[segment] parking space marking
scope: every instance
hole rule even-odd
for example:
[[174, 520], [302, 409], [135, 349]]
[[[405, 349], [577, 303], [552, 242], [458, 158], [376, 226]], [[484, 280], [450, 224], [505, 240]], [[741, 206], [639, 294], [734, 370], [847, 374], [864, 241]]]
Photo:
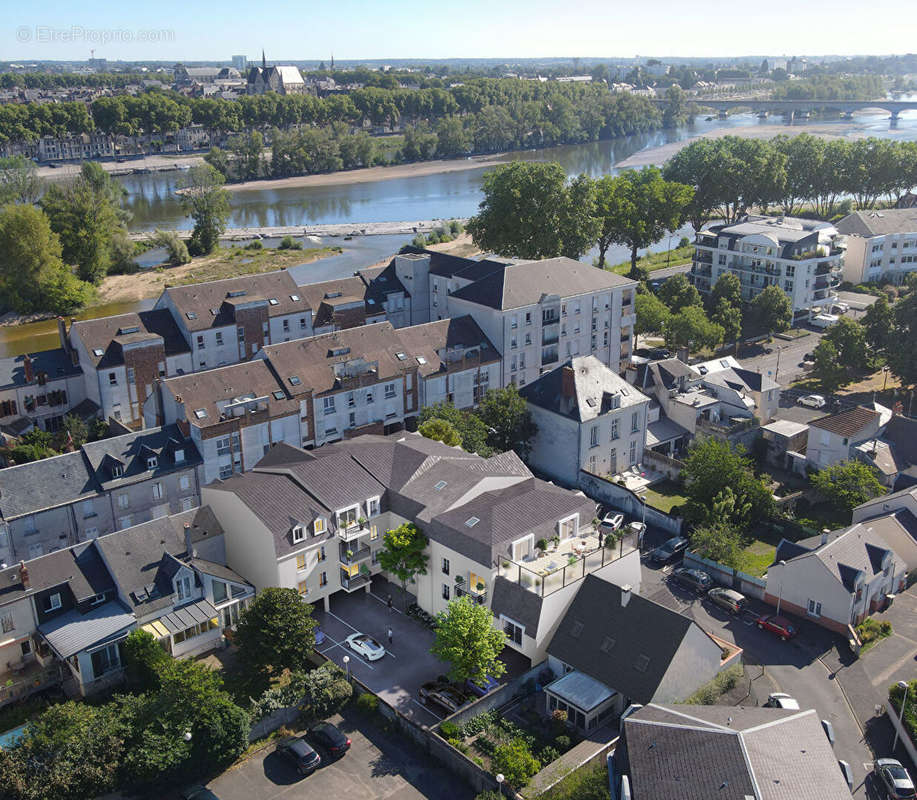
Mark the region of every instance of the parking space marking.
[[345, 647], [343, 643], [336, 641], [326, 634], [326, 638], [334, 642], [333, 646], [323, 651], [320, 651], [323, 656], [337, 647], [339, 647], [344, 650], [346, 655], [350, 656], [358, 660], [370, 669], [374, 671], [374, 667], [366, 661], [349, 647]]
[[438, 719], [441, 720], [444, 718], [437, 714], [428, 707], [418, 701], [412, 697], [410, 700], [419, 707], [425, 711], [431, 714]]
[[[388, 606], [388, 601], [383, 599], [370, 591], [369, 596], [375, 599], [384, 605]], [[389, 610], [399, 614], [404, 614], [393, 605], [389, 607]]]
[[343, 619], [338, 616], [330, 611], [325, 612], [330, 616], [333, 617], [345, 625], [349, 628], [356, 633], [361, 633], [359, 631]]

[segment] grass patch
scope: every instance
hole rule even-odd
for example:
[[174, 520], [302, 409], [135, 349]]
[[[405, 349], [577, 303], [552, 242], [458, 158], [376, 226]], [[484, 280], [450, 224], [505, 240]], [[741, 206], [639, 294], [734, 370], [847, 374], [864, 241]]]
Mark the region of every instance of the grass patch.
[[803, 329], [793, 328], [783, 332], [775, 334], [775, 337], [785, 340], [795, 340], [810, 335], [810, 331]]
[[861, 624], [857, 625], [855, 629], [862, 643], [860, 654], [864, 653], [883, 639], [889, 637], [892, 633], [892, 624], [888, 621], [878, 621], [868, 616]]
[[[651, 272], [663, 268], [680, 265], [691, 261], [694, 251], [694, 244], [658, 253], [649, 253], [638, 259], [637, 266]], [[632, 269], [630, 260], [611, 266], [606, 265], [605, 269], [622, 275], [626, 274]]]
[[645, 490], [645, 496], [648, 504], [659, 510], [669, 513], [674, 506], [678, 505], [682, 505], [687, 502], [687, 498], [681, 494], [682, 490], [679, 484], [674, 481], [666, 480], [653, 485]]
[[189, 264], [190, 270], [175, 281], [176, 285], [182, 285], [219, 280], [225, 278], [262, 273], [313, 261], [343, 252], [340, 246], [295, 250], [282, 250], [274, 248], [265, 248], [256, 250], [240, 247], [218, 248], [213, 254], [195, 259]]
[[740, 570], [752, 576], [761, 577], [765, 574], [768, 568], [774, 561], [776, 547], [769, 543], [756, 539], [744, 548], [740, 562]]
[[537, 796], [541, 800], [608, 800], [608, 773], [604, 762], [599, 761], [570, 773], [551, 789]]
[[732, 690], [737, 684], [743, 673], [743, 668], [739, 663], [724, 670], [684, 701], [685, 704], [694, 705], [714, 705], [720, 697]]

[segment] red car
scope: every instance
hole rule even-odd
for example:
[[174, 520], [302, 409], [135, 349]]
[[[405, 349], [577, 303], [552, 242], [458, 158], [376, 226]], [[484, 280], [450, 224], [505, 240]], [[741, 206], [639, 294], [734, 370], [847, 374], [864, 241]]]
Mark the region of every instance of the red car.
[[795, 636], [797, 632], [795, 625], [785, 618], [780, 616], [772, 615], [761, 615], [756, 622], [758, 628], [772, 632], [784, 641]]

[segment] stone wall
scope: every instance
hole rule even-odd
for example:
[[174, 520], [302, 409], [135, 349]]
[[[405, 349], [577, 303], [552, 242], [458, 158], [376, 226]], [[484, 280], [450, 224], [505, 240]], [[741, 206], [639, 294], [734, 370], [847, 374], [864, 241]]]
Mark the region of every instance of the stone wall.
[[680, 535], [682, 528], [682, 518], [674, 517], [647, 504], [637, 494], [623, 486], [600, 476], [582, 470], [580, 473], [579, 486], [589, 497], [611, 506], [638, 520], [645, 518], [647, 525], [661, 529], [673, 535]]

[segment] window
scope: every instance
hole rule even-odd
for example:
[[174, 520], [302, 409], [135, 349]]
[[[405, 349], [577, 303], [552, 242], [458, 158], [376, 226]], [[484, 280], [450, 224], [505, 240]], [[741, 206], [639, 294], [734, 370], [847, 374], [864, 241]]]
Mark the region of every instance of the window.
[[480, 522], [480, 518], [473, 516], [465, 521], [465, 525], [470, 528], [472, 528]]
[[367, 404], [372, 404], [374, 401], [374, 394], [373, 390], [368, 390], [366, 394], [366, 400]]
[[307, 328], [306, 318], [302, 316], [299, 320], [301, 330], [306, 330]]
[[385, 385], [385, 399], [392, 399], [396, 397], [395, 384], [391, 383]]
[[313, 523], [313, 529], [314, 535], [318, 535], [324, 533], [326, 530], [326, 522], [324, 518], [316, 518]]
[[631, 432], [634, 433], [638, 432], [639, 428], [639, 412], [633, 412], [631, 418]]
[[307, 581], [303, 580], [298, 582], [297, 586], [297, 590], [300, 596], [305, 597], [308, 593], [308, 588]]
[[216, 603], [224, 602], [228, 597], [227, 584], [222, 581], [212, 580], [212, 587], [213, 601]]
[[319, 587], [323, 587], [327, 585], [327, 572], [321, 572], [319, 578]]
[[597, 426], [592, 426], [590, 433], [590, 447], [597, 447], [599, 443], [599, 432]]
[[158, 460], [156, 456], [151, 456], [147, 458], [147, 469], [151, 470], [156, 468], [158, 464]]
[[117, 376], [115, 372], [110, 372], [108, 376], [109, 381], [109, 385], [113, 386], [117, 385]]
[[636, 462], [636, 440], [632, 440], [630, 443], [629, 454], [629, 461], [630, 465], [634, 465]]
[[180, 504], [182, 512], [186, 511], [190, 511], [194, 506], [194, 498], [192, 497], [181, 498]]
[[186, 490], [190, 489], [190, 477], [187, 475], [182, 475], [179, 480], [180, 490]]
[[517, 339], [515, 336], [511, 337], [511, 341], [510, 345], [511, 349], [516, 349], [518, 346]]
[[111, 671], [120, 667], [119, 647], [118, 643], [113, 643], [93, 652], [91, 658], [93, 677], [97, 678]]
[[305, 540], [305, 530], [302, 525], [297, 525], [292, 528], [292, 534], [293, 542], [296, 543]]
[[217, 331], [215, 335], [215, 339], [217, 347], [218, 346], [222, 346], [223, 344], [223, 335], [221, 331]]
[[232, 465], [230, 464], [220, 465], [219, 474], [220, 479], [226, 479], [232, 476]]
[[183, 463], [185, 459], [184, 450], [182, 449], [176, 449], [173, 453], [173, 458], [175, 463], [178, 464]]
[[56, 610], [61, 608], [61, 596], [59, 593], [55, 593], [46, 598], [45, 607], [45, 611], [51, 611]]
[[135, 383], [135, 369], [132, 367], [127, 367], [127, 381], [130, 385]]
[[358, 507], [353, 507], [337, 513], [337, 523], [339, 528], [348, 528], [357, 524], [358, 518]]
[[296, 556], [296, 561], [297, 571], [301, 571], [305, 570], [307, 565], [306, 561], [307, 561], [305, 553], [301, 553]]
[[525, 323], [527, 326], [532, 324], [532, 316], [531, 312], [526, 311], [528, 312], [525, 312]]
[[322, 562], [326, 560], [326, 551], [324, 545], [319, 548], [317, 561]]
[[163, 495], [163, 490], [162, 483], [158, 482], [153, 484], [152, 489], [152, 495], [154, 500], [158, 500], [162, 499]]
[[91, 605], [99, 605], [105, 602], [106, 598], [105, 592], [101, 594], [96, 594], [91, 600]]
[[448, 575], [450, 574], [450, 563], [448, 558], [442, 558], [441, 570], [443, 574]]
[[611, 423], [611, 439], [615, 440], [619, 438], [619, 419], [613, 419]]
[[202, 335], [197, 335], [197, 345], [198, 349], [206, 349], [205, 337]]
[[8, 613], [0, 617], [0, 630], [4, 633], [8, 633], [15, 629], [14, 619], [12, 613]]
[[810, 599], [808, 601], [807, 610], [808, 614], [812, 616], [819, 617], [821, 614], [821, 603]]
[[117, 478], [123, 476], [123, 466], [120, 464], [112, 464], [111, 471], [112, 477]]
[[367, 504], [368, 514], [370, 517], [378, 515], [380, 512], [380, 498], [370, 498]]
[[118, 521], [119, 525], [119, 529], [124, 529], [130, 527], [132, 523], [132, 519], [131, 515], [120, 516]]
[[245, 332], [243, 327], [237, 327], [237, 336], [238, 342], [245, 342]]
[[118, 508], [123, 509], [127, 509], [129, 506], [129, 494], [125, 493], [117, 496], [117, 502]]
[[181, 602], [190, 599], [192, 591], [192, 580], [190, 576], [186, 575], [182, 575], [177, 578], [175, 582], [175, 588], [178, 601]]
[[349, 408], [355, 407], [355, 397], [354, 392], [348, 392], [347, 397], [347, 403]]
[[511, 320], [511, 329], [517, 329], [518, 327], [518, 319], [517, 315], [512, 315]]
[[508, 639], [515, 644], [521, 646], [524, 628], [510, 619], [502, 618], [503, 622], [503, 630]]
[[335, 398], [332, 396], [328, 397], [323, 397], [323, 412], [327, 415], [335, 413]]
[[282, 322], [282, 329], [284, 333], [290, 332], [289, 331], [290, 327], [288, 319], [284, 319]]

